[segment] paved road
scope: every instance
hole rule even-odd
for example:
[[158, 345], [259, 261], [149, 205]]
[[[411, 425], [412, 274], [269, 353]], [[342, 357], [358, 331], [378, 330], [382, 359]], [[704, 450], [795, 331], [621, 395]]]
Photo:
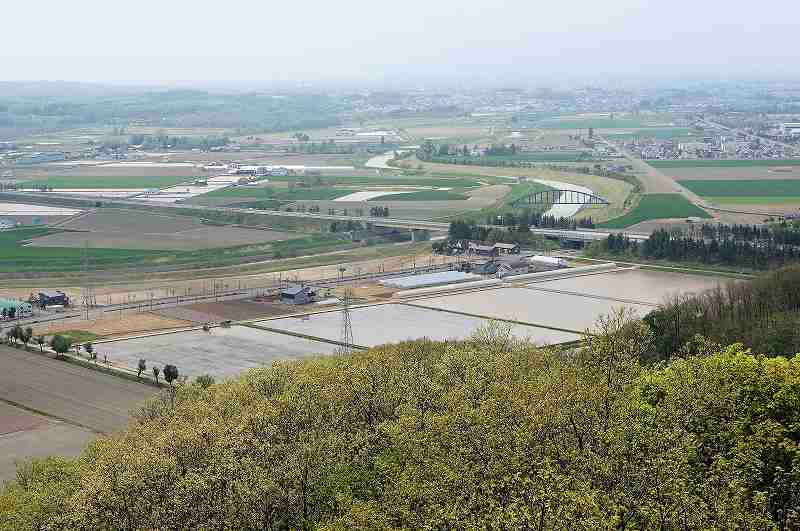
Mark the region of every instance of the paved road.
[[116, 377], [33, 353], [29, 353], [6, 346], [0, 346], [0, 401], [11, 403], [102, 433], [113, 433], [126, 427], [130, 420], [130, 411], [137, 407], [157, 391], [152, 387]]

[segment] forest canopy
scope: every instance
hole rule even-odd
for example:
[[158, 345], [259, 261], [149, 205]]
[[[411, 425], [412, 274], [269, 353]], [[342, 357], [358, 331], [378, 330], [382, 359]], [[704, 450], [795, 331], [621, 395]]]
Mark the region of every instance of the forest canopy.
[[445, 528], [612, 529], [789, 529], [800, 524], [800, 356], [767, 358], [750, 354], [739, 345], [713, 347], [649, 367], [640, 364], [655, 340], [647, 324], [618, 315], [601, 322], [601, 332], [571, 351], [542, 348], [511, 338], [509, 330], [494, 324], [464, 342], [412, 341], [357, 353], [278, 363], [226, 382], [182, 385], [173, 399], [163, 397], [144, 406], [126, 434], [94, 441], [80, 458], [38, 460], [19, 469], [18, 478], [0, 494], [0, 526], [5, 529], [155, 529], [195, 528], [258, 529]]

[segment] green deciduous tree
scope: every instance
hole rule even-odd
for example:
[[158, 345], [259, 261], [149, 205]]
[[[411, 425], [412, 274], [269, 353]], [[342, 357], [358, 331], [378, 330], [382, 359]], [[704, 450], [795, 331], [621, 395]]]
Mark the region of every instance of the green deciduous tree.
[[800, 525], [798, 424], [800, 417], [800, 358], [757, 358], [735, 345], [653, 366], [640, 365], [654, 339], [648, 326], [619, 313], [600, 322], [598, 332], [573, 349], [540, 348], [512, 336], [510, 327], [489, 326], [462, 342], [411, 341], [347, 355], [278, 362], [215, 385], [178, 385], [147, 402], [126, 434], [97, 440], [76, 460], [35, 461], [0, 493], [0, 511], [9, 529], [229, 528], [234, 529], [466, 528], [547, 529], [792, 529]]
[[56, 353], [60, 357], [69, 351], [72, 345], [70, 339], [62, 335], [56, 334], [51, 340], [51, 347]]

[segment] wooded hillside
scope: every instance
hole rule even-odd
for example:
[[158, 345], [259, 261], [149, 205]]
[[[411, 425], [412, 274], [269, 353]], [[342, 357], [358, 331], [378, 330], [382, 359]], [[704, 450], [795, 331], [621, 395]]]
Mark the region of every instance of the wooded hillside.
[[77, 460], [49, 459], [19, 469], [19, 479], [0, 494], [0, 525], [4, 529], [353, 529], [427, 528], [588, 529], [788, 529], [800, 526], [800, 359], [755, 357], [734, 346], [647, 369], [638, 362], [654, 341], [647, 324], [618, 316], [603, 324], [604, 334], [586, 340], [585, 348], [561, 353], [512, 340], [503, 328], [482, 329], [471, 341], [459, 343], [415, 341], [348, 355], [279, 363], [224, 383], [185, 385], [178, 390], [172, 406], [169, 396], [142, 409], [139, 422], [122, 436], [97, 441]]

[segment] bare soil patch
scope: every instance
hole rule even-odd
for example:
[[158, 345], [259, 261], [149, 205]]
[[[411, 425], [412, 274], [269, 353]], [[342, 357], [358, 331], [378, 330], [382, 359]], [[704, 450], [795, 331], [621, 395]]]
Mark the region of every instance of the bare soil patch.
[[271, 300], [253, 300], [251, 301], [232, 301], [201, 303], [159, 310], [157, 313], [168, 318], [188, 320], [196, 323], [215, 322], [226, 320], [242, 320], [290, 314], [295, 312], [297, 308]]
[[130, 411], [156, 392], [153, 387], [130, 381], [58, 360], [0, 345], [0, 398], [103, 433], [112, 433], [127, 426], [130, 420]]
[[185, 328], [194, 325], [192, 322], [176, 318], [172, 318], [150, 312], [141, 312], [126, 310], [120, 313], [109, 312], [100, 318], [91, 320], [69, 320], [62, 322], [54, 322], [41, 326], [34, 327], [34, 334], [51, 335], [70, 330], [81, 330], [93, 333], [102, 338], [111, 338], [139, 332]]
[[87, 241], [92, 248], [108, 248], [154, 250], [192, 250], [264, 243], [289, 239], [297, 235], [285, 232], [252, 228], [207, 225], [196, 219], [184, 216], [172, 216], [146, 212], [122, 210], [98, 210], [63, 224], [61, 228], [83, 232], [67, 232], [49, 235], [33, 240], [32, 245], [44, 247], [82, 247]]

